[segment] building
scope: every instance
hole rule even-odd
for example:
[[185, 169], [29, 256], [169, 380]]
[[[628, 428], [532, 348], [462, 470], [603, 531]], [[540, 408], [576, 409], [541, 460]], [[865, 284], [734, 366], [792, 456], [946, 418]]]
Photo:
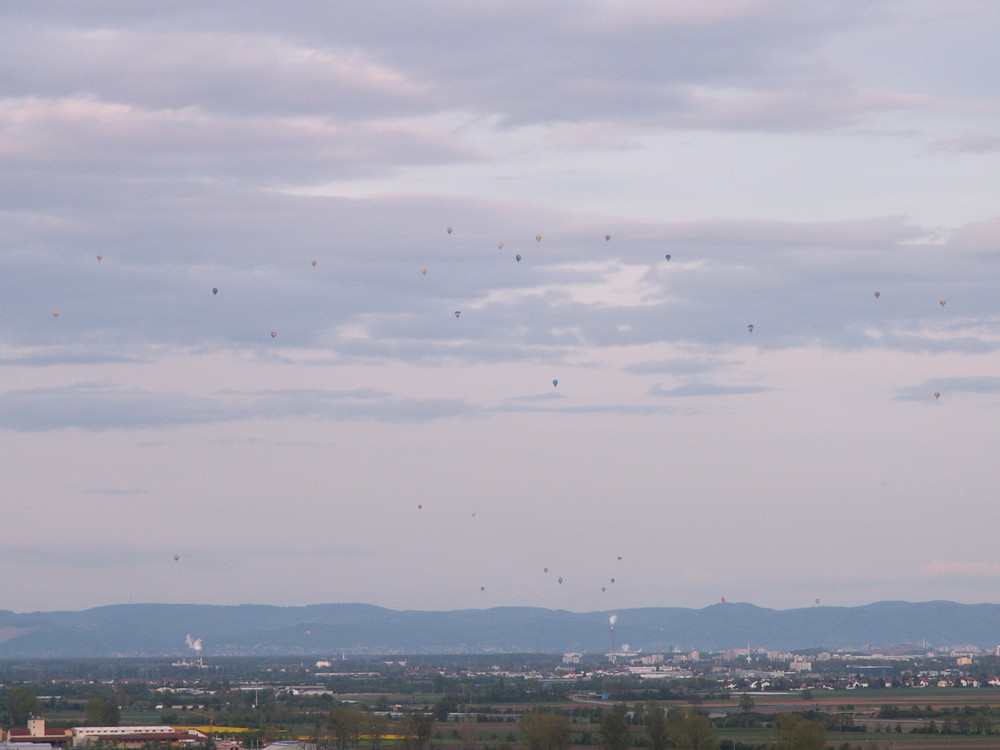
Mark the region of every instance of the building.
[[48, 729], [44, 718], [34, 717], [29, 719], [27, 728], [13, 728], [2, 734], [2, 739], [9, 744], [36, 746], [42, 748], [47, 744], [54, 747], [65, 747], [72, 742], [72, 729]]
[[196, 729], [178, 729], [168, 726], [128, 726], [124, 727], [77, 727], [73, 729], [73, 748], [84, 748], [97, 743], [114, 744], [119, 746], [140, 748], [151, 742], [160, 742], [184, 745], [198, 745], [206, 743], [208, 737]]

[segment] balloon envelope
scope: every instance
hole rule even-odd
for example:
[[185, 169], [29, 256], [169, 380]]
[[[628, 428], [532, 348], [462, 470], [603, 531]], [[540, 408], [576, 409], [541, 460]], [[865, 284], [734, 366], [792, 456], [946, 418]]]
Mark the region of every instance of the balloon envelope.
[[535, 237], [536, 241], [539, 242], [541, 241], [542, 237], [542, 235], [540, 234], [536, 234]]
[[747, 328], [750, 333], [752, 333], [754, 329], [754, 325], [752, 324], [748, 324]]
[[520, 262], [522, 258], [522, 257], [519, 253], [515, 257], [517, 262]]
[[939, 300], [939, 303], [942, 307], [946, 305], [946, 299], [943, 298]]
[[53, 313], [53, 317], [56, 318], [58, 318], [60, 313], [58, 312], [60, 311], [54, 311]]
[[665, 257], [666, 261], [668, 261], [669, 262], [671, 260], [672, 256], [671, 254], [666, 254]]
[[275, 338], [277, 336], [277, 332], [275, 331], [271, 331], [270, 334], [272, 338]]
[[875, 291], [874, 294], [874, 295], [877, 300], [880, 296], [880, 291]]
[[454, 314], [456, 318], [459, 318], [461, 314], [461, 311], [457, 311], [457, 309]]
[[605, 234], [605, 237], [604, 237], [606, 241], [610, 241], [611, 237], [611, 235], [609, 234]]
[[173, 556], [174, 562], [179, 561], [179, 554], [174, 554]]
[[421, 270], [422, 275], [426, 275], [428, 271], [429, 270], [425, 267], [424, 266]]
[[96, 259], [100, 262], [103, 258], [103, 254], [97, 254], [96, 257]]
[[935, 398], [935, 399], [939, 399], [941, 394], [939, 393], [941, 392], [937, 391], [933, 394]]
[[218, 291], [218, 289], [217, 288], [213, 288], [212, 291], [213, 295], [217, 295]]
[[557, 387], [559, 382], [557, 379], [553, 379], [552, 383], [554, 387]]
[[561, 584], [563, 583], [563, 577], [560, 576], [558, 579], [558, 583]]
[[453, 227], [449, 226], [446, 231], [450, 235], [453, 231]]
[[499, 241], [497, 244], [497, 246], [500, 250], [501, 249], [504, 247], [504, 243], [503, 241]]
[[311, 265], [314, 267], [316, 267], [318, 261], [314, 259], [312, 260], [311, 261]]

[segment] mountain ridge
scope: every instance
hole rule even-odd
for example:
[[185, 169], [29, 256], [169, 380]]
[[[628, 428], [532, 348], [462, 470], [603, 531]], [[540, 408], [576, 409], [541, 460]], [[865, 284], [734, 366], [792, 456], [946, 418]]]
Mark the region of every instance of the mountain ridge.
[[647, 653], [672, 649], [712, 651], [750, 646], [778, 650], [791, 650], [884, 647], [902, 643], [927, 643], [929, 647], [972, 645], [992, 650], [1000, 641], [1000, 604], [962, 604], [943, 600], [924, 602], [885, 601], [852, 607], [818, 606], [778, 611], [747, 603], [718, 603], [704, 608], [648, 607], [578, 613], [534, 607], [504, 607], [442, 611], [396, 610], [363, 603], [334, 603], [287, 607], [269, 605], [117, 604], [83, 610], [19, 613], [0, 609], [0, 658], [94, 658], [124, 656], [174, 657], [195, 655], [186, 640], [189, 634], [203, 642], [202, 656], [372, 654], [566, 652], [604, 653], [610, 646], [609, 615], [617, 613], [616, 642]]

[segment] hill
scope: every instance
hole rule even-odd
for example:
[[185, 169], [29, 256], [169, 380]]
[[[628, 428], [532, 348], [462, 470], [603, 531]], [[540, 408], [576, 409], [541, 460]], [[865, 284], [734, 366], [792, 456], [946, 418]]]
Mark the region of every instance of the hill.
[[[609, 611], [583, 613], [523, 607], [446, 611], [400, 611], [362, 604], [326, 604], [297, 607], [140, 604], [128, 604], [73, 611], [18, 613], [0, 610], [0, 658], [78, 658], [128, 656], [191, 656], [194, 652], [185, 644], [188, 634], [202, 640], [204, 655], [301, 655], [529, 652], [560, 653], [567, 651], [601, 653], [609, 649]], [[671, 648], [713, 650], [746, 646], [783, 650], [856, 647], [925, 642], [936, 647], [969, 643], [991, 649], [1000, 642], [1000, 604], [967, 605], [944, 601], [916, 603], [889, 601], [854, 607], [816, 607], [788, 610], [774, 610], [743, 603], [716, 604], [702, 609], [670, 608], [641, 608], [617, 610], [616, 641], [647, 653]]]

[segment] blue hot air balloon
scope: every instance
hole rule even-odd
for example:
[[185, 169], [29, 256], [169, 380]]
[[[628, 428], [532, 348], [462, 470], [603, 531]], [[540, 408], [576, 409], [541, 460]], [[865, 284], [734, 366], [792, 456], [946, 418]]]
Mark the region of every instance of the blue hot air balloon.
[[752, 333], [754, 329], [754, 325], [752, 324], [748, 324], [747, 329], [748, 327], [748, 332]]
[[553, 379], [552, 383], [554, 387], [557, 387], [559, 382], [557, 379]]
[[218, 289], [217, 288], [213, 288], [212, 291], [213, 295], [217, 295], [218, 291]]

